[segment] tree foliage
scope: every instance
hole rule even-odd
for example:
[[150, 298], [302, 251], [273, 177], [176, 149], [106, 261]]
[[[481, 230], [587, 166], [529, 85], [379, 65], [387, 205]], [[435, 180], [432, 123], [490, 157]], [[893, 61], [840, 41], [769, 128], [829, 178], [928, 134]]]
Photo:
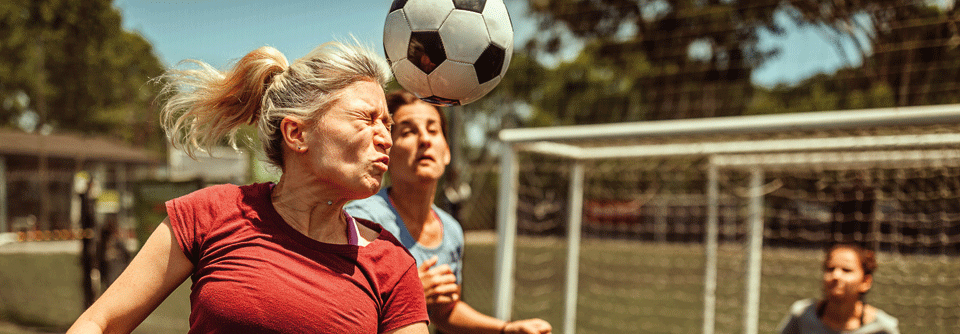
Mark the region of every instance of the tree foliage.
[[33, 113], [37, 115], [39, 126], [46, 126], [55, 130], [115, 136], [142, 145], [159, 145], [154, 138], [146, 138], [143, 134], [156, 133], [155, 112], [150, 108], [156, 94], [156, 86], [147, 84], [151, 79], [162, 74], [164, 67], [155, 55], [151, 44], [137, 33], [124, 30], [121, 25], [121, 16], [110, 0], [11, 0], [0, 3], [0, 103], [0, 123], [10, 126], [26, 114]]
[[[864, 60], [861, 66], [839, 70], [835, 73], [817, 75], [793, 87], [776, 87], [772, 89], [764, 89], [754, 97], [748, 113], [793, 112], [816, 110], [852, 109], [959, 103], [960, 99], [958, 92], [960, 85], [960, 9], [955, 7], [945, 10], [919, 3], [891, 1], [875, 3], [867, 9], [869, 21], [865, 27], [862, 23], [851, 22], [842, 29], [833, 32], [852, 35], [859, 31], [871, 31], [870, 45], [860, 45]], [[835, 17], [834, 12], [845, 13], [855, 12], [858, 8], [847, 8], [832, 4], [839, 8], [808, 6], [802, 8], [803, 16], [814, 18], [818, 16]], [[770, 104], [775, 100], [778, 106]]]
[[[538, 51], [555, 52], [562, 49], [562, 32], [567, 30], [577, 37], [598, 45], [590, 50], [596, 59], [604, 59], [611, 67], [629, 72], [628, 68], [638, 59], [646, 61], [646, 72], [633, 78], [634, 100], [641, 99], [644, 106], [643, 118], [651, 120], [711, 116], [721, 116], [737, 114], [744, 109], [747, 100], [742, 97], [751, 95], [753, 88], [749, 81], [753, 68], [775, 54], [775, 50], [762, 50], [758, 43], [760, 29], [778, 33], [783, 30], [773, 22], [774, 13], [780, 5], [780, 1], [764, 0], [747, 2], [743, 1], [643, 1], [621, 0], [582, 1], [576, 0], [531, 0], [530, 8], [541, 17], [541, 28], [552, 34], [536, 47]], [[609, 119], [616, 119], [616, 114], [630, 115], [635, 107], [628, 103], [610, 107]]]
[[[528, 49], [531, 54], [564, 52], [570, 34], [587, 45], [576, 60], [561, 65], [544, 76], [561, 82], [542, 82], [550, 96], [533, 96], [529, 98], [545, 112], [555, 115], [559, 124], [708, 117], [748, 114], [950, 103], [957, 100], [960, 63], [960, 8], [941, 9], [923, 1], [892, 0], [823, 1], [723, 0], [529, 0], [530, 10], [540, 21], [540, 29], [547, 36], [533, 40]], [[837, 47], [834, 51], [849, 59], [863, 59], [863, 64], [834, 73], [815, 76], [793, 87], [764, 88], [755, 86], [750, 80], [754, 70], [779, 54], [781, 50], [760, 44], [761, 34], [782, 35], [787, 30], [777, 16], [788, 18], [796, 26], [821, 28]], [[855, 43], [858, 55], [846, 55], [840, 44]]]

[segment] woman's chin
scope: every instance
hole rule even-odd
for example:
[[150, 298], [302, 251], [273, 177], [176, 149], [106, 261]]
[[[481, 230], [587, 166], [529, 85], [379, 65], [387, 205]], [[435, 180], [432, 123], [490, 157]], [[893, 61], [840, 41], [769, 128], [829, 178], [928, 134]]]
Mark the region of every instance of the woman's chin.
[[840, 301], [844, 301], [848, 299], [853, 298], [855, 299], [855, 297], [850, 296], [846, 293], [833, 291], [833, 292], [829, 291], [825, 291], [823, 296], [826, 300], [839, 302]]
[[363, 190], [356, 191], [363, 197], [359, 198], [366, 198], [371, 196], [377, 193], [380, 189], [382, 182], [382, 176], [372, 175], [368, 176], [364, 183]]
[[362, 198], [366, 198], [374, 195], [379, 191], [381, 186], [381, 182], [376, 182], [375, 185], [374, 185], [367, 189], [367, 190]]

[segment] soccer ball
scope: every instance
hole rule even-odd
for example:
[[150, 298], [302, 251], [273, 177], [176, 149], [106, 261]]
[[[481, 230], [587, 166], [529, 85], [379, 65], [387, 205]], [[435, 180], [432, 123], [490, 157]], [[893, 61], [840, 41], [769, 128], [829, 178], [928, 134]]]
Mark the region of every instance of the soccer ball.
[[386, 56], [399, 84], [422, 100], [435, 105], [447, 106], [468, 104], [486, 95], [501, 81], [509, 65], [513, 49], [513, 28], [503, 0], [394, 0], [386, 18], [383, 41]]

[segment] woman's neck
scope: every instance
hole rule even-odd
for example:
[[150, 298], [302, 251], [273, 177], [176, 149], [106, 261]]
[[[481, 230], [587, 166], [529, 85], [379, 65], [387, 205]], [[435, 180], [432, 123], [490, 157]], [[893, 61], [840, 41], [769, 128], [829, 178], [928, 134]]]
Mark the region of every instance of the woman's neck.
[[288, 181], [288, 177], [283, 176], [274, 188], [271, 194], [271, 201], [277, 211], [286, 223], [306, 236], [321, 242], [336, 244], [347, 244], [346, 225], [346, 220], [342, 209], [346, 202], [338, 200], [333, 196], [333, 192], [321, 189], [307, 182], [298, 182]]
[[421, 226], [433, 220], [432, 211], [432, 206], [435, 196], [436, 183], [428, 184], [395, 182], [392, 186], [388, 194], [395, 208], [401, 215], [405, 224], [409, 225]]
[[422, 184], [413, 184], [395, 183], [391, 189], [389, 195], [393, 204], [410, 235], [420, 244], [426, 247], [437, 247], [441, 244], [443, 237], [443, 231], [442, 224], [433, 212], [432, 207], [435, 196], [436, 182], [428, 185]]
[[863, 323], [865, 304], [859, 300], [841, 301], [834, 301], [824, 300], [823, 311], [821, 317], [821, 321], [829, 327], [837, 331], [852, 330], [862, 327]]

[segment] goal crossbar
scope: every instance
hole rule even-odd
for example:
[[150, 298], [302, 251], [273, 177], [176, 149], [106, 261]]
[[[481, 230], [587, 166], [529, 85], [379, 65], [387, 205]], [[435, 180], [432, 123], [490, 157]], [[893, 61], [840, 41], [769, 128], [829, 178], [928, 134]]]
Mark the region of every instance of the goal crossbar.
[[541, 141], [517, 144], [517, 150], [578, 160], [614, 159], [653, 157], [692, 156], [770, 152], [853, 150], [865, 150], [881, 148], [894, 149], [955, 146], [960, 144], [960, 133], [946, 133], [944, 134], [894, 135], [882, 136], [844, 137], [793, 139], [778, 139], [755, 141], [740, 141], [670, 144], [657, 144], [593, 147], [584, 147], [547, 141]]
[[720, 117], [691, 119], [617, 123], [592, 125], [578, 125], [535, 128], [526, 128], [504, 129], [499, 132], [499, 140], [508, 143], [553, 140], [603, 139], [620, 138], [637, 138], [666, 136], [722, 134], [736, 134], [787, 131], [799, 131], [894, 126], [908, 126], [953, 123], [960, 123], [960, 104], [923, 106], [813, 112], [785, 114]]

